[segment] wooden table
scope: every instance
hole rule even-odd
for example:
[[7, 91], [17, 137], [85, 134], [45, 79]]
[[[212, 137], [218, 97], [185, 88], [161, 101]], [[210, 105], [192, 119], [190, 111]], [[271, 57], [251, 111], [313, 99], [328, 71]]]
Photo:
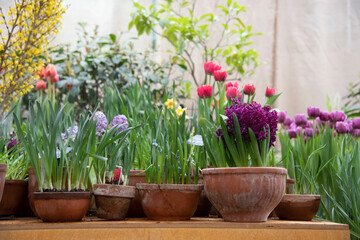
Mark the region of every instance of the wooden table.
[[256, 239], [274, 239], [278, 240], [287, 239], [314, 239], [318, 240], [327, 239], [350, 239], [350, 235], [348, 225], [319, 221], [291, 221], [269, 220], [263, 223], [241, 223], [225, 222], [221, 219], [217, 218], [193, 218], [189, 221], [152, 221], [145, 219], [130, 219], [123, 221], [107, 221], [92, 217], [87, 217], [82, 222], [64, 223], [45, 223], [38, 219], [32, 218], [25, 218], [9, 220], [0, 220], [0, 240], [42, 240], [46, 239], [57, 240], [78, 240], [107, 239], [116, 240], [120, 239], [129, 240], [137, 239], [155, 240], [170, 239], [174, 240], [181, 239], [189, 240], [198, 239], [212, 240], [233, 239], [245, 239], [249, 240]]

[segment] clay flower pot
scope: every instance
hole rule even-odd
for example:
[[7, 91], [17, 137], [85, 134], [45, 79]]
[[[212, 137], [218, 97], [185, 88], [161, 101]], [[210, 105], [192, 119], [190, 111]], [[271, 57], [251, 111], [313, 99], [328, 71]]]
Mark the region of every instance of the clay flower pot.
[[199, 184], [197, 185], [183, 184], [185, 185], [177, 184], [153, 184], [139, 183], [135, 185], [139, 191], [141, 197], [141, 201], [143, 209], [147, 217], [152, 220], [189, 220], [193, 215], [197, 207], [198, 202], [203, 186]]
[[36, 211], [38, 215], [43, 221], [48, 222], [67, 222], [80, 221], [85, 215], [89, 207], [91, 196], [91, 192], [82, 192], [34, 192], [34, 204]]
[[28, 182], [24, 180], [6, 180], [5, 183], [4, 192], [3, 197], [0, 203], [0, 216], [7, 216], [11, 215], [22, 216], [32, 216], [32, 212], [31, 212], [28, 200], [28, 193], [27, 189], [28, 185]]
[[287, 179], [286, 182], [286, 194], [294, 194], [295, 190], [295, 179]]
[[28, 171], [28, 195], [30, 207], [33, 213], [37, 216], [36, 210], [34, 204], [34, 192], [38, 191], [38, 184], [35, 173], [33, 167], [30, 167]]
[[261, 167], [236, 167], [234, 168], [209, 168], [202, 171], [204, 182], [204, 187], [206, 194], [213, 205], [221, 214], [225, 221], [246, 222], [262, 222], [266, 221], [270, 213], [280, 202], [285, 190], [286, 178], [287, 170], [283, 168]]
[[[193, 216], [200, 217], [208, 217], [211, 210], [212, 206], [211, 202], [209, 201], [204, 190], [204, 188], [201, 192], [196, 210]], [[203, 178], [202, 174], [199, 174], [198, 183], [199, 184], [203, 184]]]
[[319, 208], [321, 197], [320, 195], [296, 194], [285, 194], [281, 201], [275, 209], [275, 212], [279, 219], [290, 220], [307, 221], [311, 221], [316, 214]]
[[116, 220], [120, 220], [125, 219], [132, 199], [135, 197], [135, 187], [133, 186], [114, 185], [108, 184], [94, 184], [93, 189], [95, 197], [96, 207], [97, 216], [104, 219]]
[[[130, 206], [128, 210], [127, 217], [138, 217], [136, 218], [144, 217], [146, 216], [142, 208], [140, 195], [137, 188], [136, 190], [135, 188], [135, 196], [131, 201], [131, 202]], [[143, 172], [143, 170], [130, 170], [129, 181], [129, 186], [136, 186], [137, 183], [145, 183], [146, 181], [146, 175], [145, 173], [138, 175], [136, 174]]]
[[0, 163], [0, 203], [1, 201], [4, 189], [5, 183], [5, 177], [6, 173], [7, 165], [3, 163]]

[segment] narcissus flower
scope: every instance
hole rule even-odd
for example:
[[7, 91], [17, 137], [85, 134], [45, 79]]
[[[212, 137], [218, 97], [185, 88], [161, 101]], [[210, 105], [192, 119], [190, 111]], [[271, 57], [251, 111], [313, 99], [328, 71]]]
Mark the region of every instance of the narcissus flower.
[[185, 111], [186, 109], [187, 108], [183, 108], [180, 106], [179, 105], [176, 111], [176, 115], [179, 117], [181, 117]]
[[211, 75], [215, 72], [214, 71], [220, 70], [221, 68], [221, 66], [216, 64], [211, 61], [207, 62], [205, 62], [204, 65], [204, 69], [206, 73]]
[[253, 95], [255, 92], [256, 88], [254, 84], [247, 84], [243, 86], [244, 90], [244, 94], [249, 95]]
[[224, 70], [216, 70], [218, 71], [214, 71], [213, 74], [215, 81], [225, 81], [227, 77], [227, 72]]
[[37, 91], [41, 90], [45, 90], [47, 87], [47, 86], [44, 80], [40, 79], [36, 84], [35, 88], [36, 88]]
[[197, 88], [198, 96], [201, 98], [210, 98], [212, 97], [213, 87], [210, 85], [203, 85]]
[[275, 88], [271, 88], [267, 87], [266, 89], [265, 96], [268, 97], [273, 97], [271, 96], [275, 95]]
[[167, 101], [163, 104], [168, 108], [166, 109], [174, 108], [175, 104], [174, 105], [174, 100], [172, 97], [171, 99], [167, 99]]

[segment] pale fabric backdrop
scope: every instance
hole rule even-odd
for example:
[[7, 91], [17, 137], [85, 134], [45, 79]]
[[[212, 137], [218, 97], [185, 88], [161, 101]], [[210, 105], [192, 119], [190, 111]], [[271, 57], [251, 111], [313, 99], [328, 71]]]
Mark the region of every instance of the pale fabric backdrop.
[[[262, 36], [255, 37], [253, 46], [260, 54], [259, 60], [264, 63], [259, 66], [253, 76], [244, 80], [240, 85], [247, 83], [254, 83], [257, 87], [257, 100], [262, 102], [266, 86], [275, 87], [278, 92], [284, 92], [277, 102], [277, 107], [283, 110], [287, 110], [290, 117], [299, 112], [306, 113], [306, 107], [313, 104], [326, 110], [326, 94], [332, 99], [337, 95], [344, 96], [349, 83], [359, 81], [360, 65], [360, 0], [256, 0], [258, 1], [240, 0], [239, 3], [247, 7], [247, 13], [241, 15], [245, 23], [253, 26], [253, 32], [262, 32]], [[133, 10], [131, 0], [63, 0], [68, 7], [63, 22], [63, 29], [52, 44], [72, 42], [74, 45], [77, 39], [76, 32], [78, 22], [87, 22], [91, 30], [95, 24], [100, 25], [99, 34], [115, 33], [127, 30], [130, 14]], [[199, 4], [197, 10], [201, 13], [211, 11], [218, 2], [225, 4], [227, 0], [198, 0]], [[157, 43], [160, 51], [155, 56], [158, 62], [165, 58], [165, 50], [167, 46], [164, 40], [157, 38]], [[151, 37], [144, 37], [135, 43], [137, 49], [144, 50], [150, 47]], [[7, 8], [11, 0], [0, 0], [0, 6]], [[199, 56], [193, 56], [199, 66], [203, 65]], [[154, 0], [139, 1], [148, 4], [154, 2]], [[127, 36], [136, 36], [134, 31]], [[200, 71], [196, 74], [200, 76], [204, 73]], [[193, 92], [195, 98], [196, 91]]]

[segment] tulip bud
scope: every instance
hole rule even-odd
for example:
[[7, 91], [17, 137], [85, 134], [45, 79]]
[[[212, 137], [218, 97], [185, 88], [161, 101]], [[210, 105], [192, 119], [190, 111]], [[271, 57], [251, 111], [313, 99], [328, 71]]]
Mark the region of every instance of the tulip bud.
[[219, 70], [221, 69], [221, 66], [216, 64], [211, 61], [207, 62], [205, 62], [204, 65], [204, 69], [206, 73], [207, 74], [213, 75], [211, 74], [215, 73], [213, 72]]
[[256, 88], [254, 84], [247, 84], [243, 87], [244, 89], [244, 94], [249, 95], [253, 95], [255, 92]]
[[327, 121], [331, 118], [329, 118], [329, 113], [326, 111], [320, 111], [320, 112], [319, 116], [321, 121]]
[[296, 125], [299, 126], [303, 126], [307, 123], [307, 119], [305, 114], [296, 114], [294, 118], [295, 122]]
[[225, 85], [225, 87], [226, 91], [229, 87], [233, 87], [238, 88], [238, 82], [227, 82]]
[[290, 138], [296, 138], [297, 136], [297, 134], [296, 129], [288, 129], [287, 132]]
[[285, 118], [283, 125], [284, 123], [284, 125], [289, 127], [293, 122], [294, 121], [290, 118]]
[[354, 118], [353, 121], [353, 128], [356, 129], [360, 129], [360, 118], [358, 117], [356, 118]]
[[203, 85], [197, 88], [198, 96], [201, 98], [211, 98], [212, 96], [213, 89], [211, 85]]
[[44, 73], [45, 78], [54, 77], [56, 74], [57, 76], [57, 73], [55, 65], [51, 64], [48, 64], [45, 70], [45, 75]]
[[360, 137], [360, 129], [354, 129], [353, 133], [355, 137]]
[[226, 97], [229, 98], [235, 98], [239, 93], [239, 89], [234, 87], [228, 87], [228, 89], [226, 91]]
[[305, 128], [304, 135], [308, 137], [312, 137], [313, 135], [313, 129], [311, 128]]
[[344, 122], [339, 121], [337, 122], [336, 123], [335, 128], [337, 133], [341, 134], [348, 133], [349, 131], [348, 125]]
[[47, 87], [46, 83], [41, 79], [36, 83], [35, 89], [38, 91], [41, 90], [45, 90]]
[[307, 109], [308, 116], [311, 118], [315, 118], [319, 116], [320, 116], [320, 108], [311, 106], [310, 105]]
[[331, 112], [329, 116], [330, 121], [334, 122], [343, 121], [346, 119], [346, 116], [344, 112], [342, 111], [333, 111], [335, 112]]
[[224, 70], [217, 70], [213, 72], [213, 74], [215, 81], [225, 81], [227, 77], [227, 72]]
[[57, 73], [56, 75], [51, 77], [51, 82], [55, 83], [59, 81], [59, 76]]
[[265, 96], [268, 97], [268, 98], [273, 96], [274, 94], [275, 96], [275, 88], [271, 88], [267, 87], [266, 89]]
[[285, 111], [281, 112], [279, 112], [278, 115], [278, 123], [283, 123], [286, 117], [287, 112]]

